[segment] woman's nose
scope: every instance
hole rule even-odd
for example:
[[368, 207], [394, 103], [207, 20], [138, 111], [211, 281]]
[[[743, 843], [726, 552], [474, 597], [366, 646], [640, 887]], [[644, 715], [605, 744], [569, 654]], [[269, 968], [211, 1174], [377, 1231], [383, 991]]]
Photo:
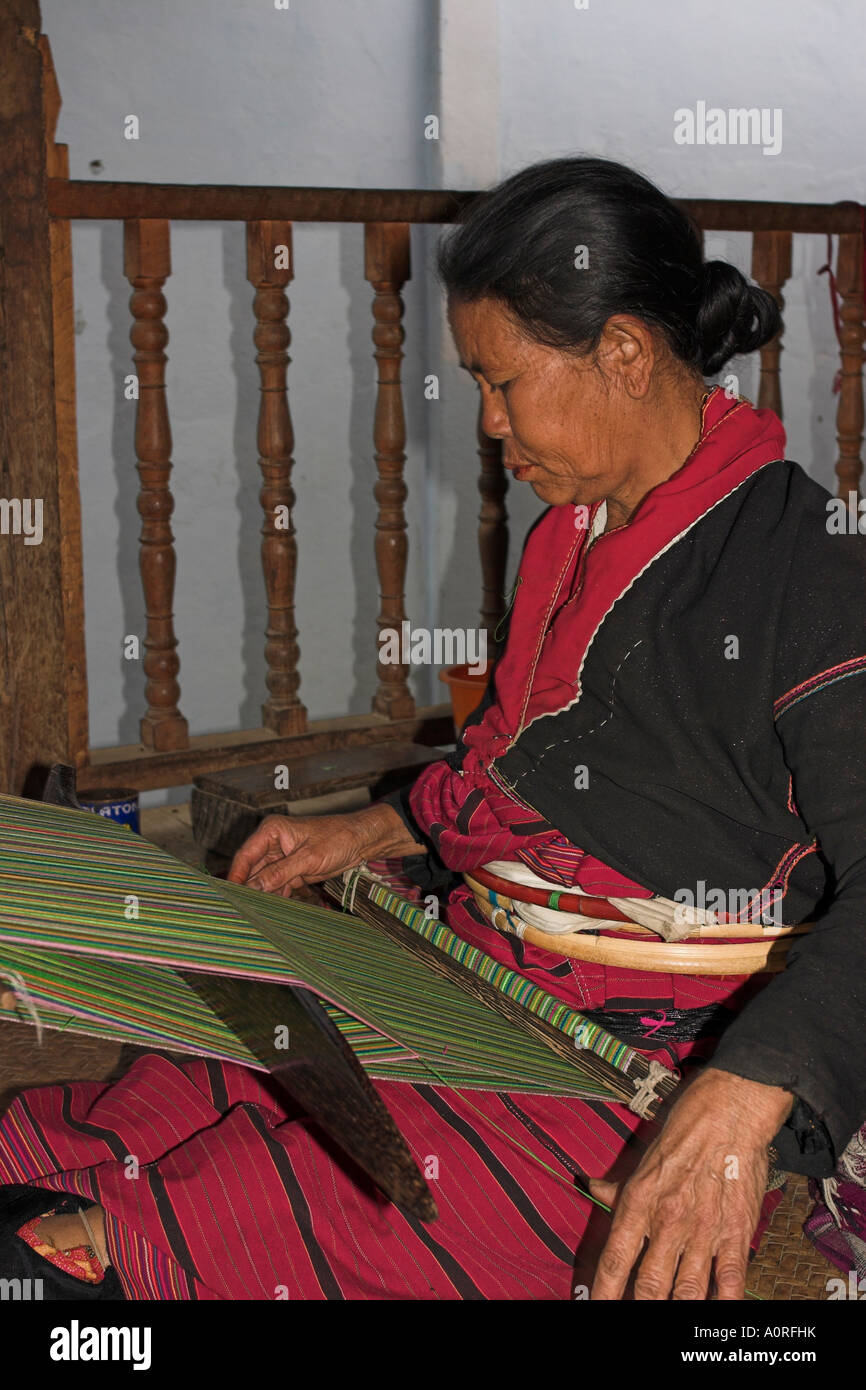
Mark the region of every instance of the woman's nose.
[[498, 393], [485, 391], [483, 396], [482, 425], [484, 432], [491, 437], [507, 437], [510, 433], [510, 429], [507, 412]]

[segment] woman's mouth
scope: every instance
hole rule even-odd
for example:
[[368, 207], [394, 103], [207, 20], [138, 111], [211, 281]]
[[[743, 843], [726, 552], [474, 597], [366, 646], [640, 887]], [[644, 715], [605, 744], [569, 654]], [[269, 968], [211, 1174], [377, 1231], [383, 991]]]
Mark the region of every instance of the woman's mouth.
[[502, 461], [506, 469], [511, 472], [516, 480], [520, 481], [527, 480], [537, 465], [534, 461], [520, 454], [512, 439], [508, 439], [505, 444]]
[[533, 465], [529, 464], [511, 465], [511, 470], [515, 479], [519, 481], [526, 480], [533, 470]]
[[513, 473], [516, 480], [525, 480], [538, 466], [534, 461], [523, 458], [518, 459], [514, 458], [509, 459], [507, 457], [504, 462], [506, 468]]

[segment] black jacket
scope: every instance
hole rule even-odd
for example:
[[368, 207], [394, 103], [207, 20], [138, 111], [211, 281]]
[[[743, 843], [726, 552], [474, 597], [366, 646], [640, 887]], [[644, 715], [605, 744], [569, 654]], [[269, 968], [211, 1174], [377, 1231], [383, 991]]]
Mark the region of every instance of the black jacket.
[[[777, 1143], [783, 1167], [820, 1176], [831, 1172], [847, 1141], [866, 1119], [866, 1053], [861, 1032], [866, 1021], [866, 537], [828, 530], [828, 493], [791, 462], [763, 466], [654, 560], [618, 600], [601, 624], [585, 657], [580, 701], [530, 724], [492, 771], [566, 838], [667, 899], [701, 882], [725, 890], [751, 890], [782, 882], [784, 923], [816, 920], [816, 927], [792, 946], [787, 965], [727, 1028], [712, 1061], [715, 1067], [792, 1091], [799, 1100]], [[409, 865], [422, 885], [441, 888], [446, 871], [435, 854]], [[405, 793], [388, 798], [417, 838], [423, 839]], [[589, 767], [588, 787], [575, 793], [573, 770], [578, 763]], [[459, 767], [465, 750], [461, 741], [449, 761]]]

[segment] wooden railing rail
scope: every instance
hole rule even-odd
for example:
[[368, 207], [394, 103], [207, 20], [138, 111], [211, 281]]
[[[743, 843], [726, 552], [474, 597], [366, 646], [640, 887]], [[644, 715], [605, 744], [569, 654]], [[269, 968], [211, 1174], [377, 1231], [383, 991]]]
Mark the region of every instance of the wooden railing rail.
[[[59, 218], [93, 220], [157, 217], [171, 220], [218, 221], [282, 220], [305, 222], [407, 222], [441, 224], [454, 221], [463, 209], [480, 195], [478, 191], [320, 188], [240, 185], [215, 186], [92, 181], [49, 178], [46, 185], [49, 215]], [[704, 228], [719, 231], [784, 231], [794, 233], [863, 233], [863, 209], [854, 201], [820, 204], [735, 200], [683, 199], [678, 202]]]

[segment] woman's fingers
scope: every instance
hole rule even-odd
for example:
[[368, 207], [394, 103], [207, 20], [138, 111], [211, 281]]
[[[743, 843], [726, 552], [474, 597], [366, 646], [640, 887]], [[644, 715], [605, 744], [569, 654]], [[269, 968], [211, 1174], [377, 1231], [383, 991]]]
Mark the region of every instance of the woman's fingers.
[[[639, 1300], [706, 1300], [713, 1282], [720, 1300], [741, 1300], [745, 1295], [750, 1237], [759, 1216], [761, 1185], [742, 1182], [723, 1184], [712, 1178], [706, 1184], [690, 1182], [687, 1174], [671, 1174], [658, 1170], [625, 1185], [620, 1194], [613, 1183], [591, 1182], [592, 1194], [611, 1205], [619, 1198], [609, 1237], [599, 1260], [592, 1299], [622, 1299], [636, 1265], [633, 1296]], [[763, 1155], [756, 1154], [753, 1165], [759, 1169]]]
[[749, 1240], [744, 1241], [727, 1235], [720, 1243], [715, 1260], [715, 1284], [718, 1298], [723, 1301], [742, 1300], [745, 1296], [745, 1288], [748, 1269], [748, 1258]]
[[301, 821], [293, 821], [288, 817], [268, 816], [244, 843], [234, 856], [227, 876], [230, 882], [246, 883], [264, 871], [268, 865], [279, 862], [292, 853], [304, 840], [304, 830]]
[[319, 857], [313, 849], [303, 846], [296, 851], [258, 869], [246, 882], [249, 887], [268, 893], [289, 896], [292, 890], [321, 877]]
[[674, 1300], [684, 1300], [701, 1301], [706, 1300], [709, 1291], [713, 1260], [711, 1248], [707, 1246], [687, 1249], [681, 1257], [674, 1284], [672, 1296]]
[[670, 1297], [685, 1241], [689, 1238], [683, 1226], [666, 1229], [651, 1239], [643, 1255], [634, 1283], [634, 1295], [636, 1300], [666, 1300]]
[[592, 1196], [613, 1210], [616, 1206], [621, 1185], [611, 1181], [599, 1179], [591, 1179], [588, 1184]]
[[228, 881], [239, 883], [246, 883], [251, 875], [259, 870], [268, 862], [278, 857], [281, 851], [269, 841], [265, 842], [257, 830], [241, 847], [234, 856], [227, 875]]
[[261, 866], [247, 878], [247, 886], [271, 894], [291, 896], [292, 892], [307, 884], [320, 881], [332, 872], [332, 868], [323, 856], [322, 847], [314, 844], [303, 843], [293, 852]]
[[346, 815], [325, 817], [268, 816], [234, 856], [228, 877], [233, 882], [242, 883], [264, 892], [289, 895], [293, 889], [310, 882], [317, 882], [362, 860], [367, 847], [366, 839], [359, 831], [356, 817]]
[[249, 877], [246, 881], [246, 886], [267, 893], [280, 893], [297, 875], [293, 859], [282, 858], [266, 864], [262, 864]]
[[647, 1233], [645, 1220], [636, 1209], [625, 1210], [621, 1204], [612, 1229], [598, 1263], [591, 1294], [592, 1300], [617, 1300], [622, 1298], [632, 1270], [642, 1250]]

